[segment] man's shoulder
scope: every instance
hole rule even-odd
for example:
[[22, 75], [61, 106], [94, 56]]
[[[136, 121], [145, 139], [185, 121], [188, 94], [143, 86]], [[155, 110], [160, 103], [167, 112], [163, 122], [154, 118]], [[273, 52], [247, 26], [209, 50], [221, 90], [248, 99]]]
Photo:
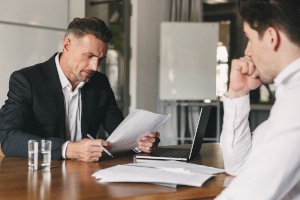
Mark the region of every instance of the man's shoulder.
[[42, 63], [39, 63], [32, 66], [26, 67], [23, 68], [13, 72], [10, 77], [10, 81], [15, 82], [20, 82], [25, 83], [27, 82], [34, 86], [40, 87], [42, 85], [47, 81], [51, 80], [55, 80], [55, 82], [59, 81], [58, 74], [55, 63], [55, 60], [52, 56], [50, 59]]
[[15, 71], [13, 74], [19, 74], [19, 73], [23, 74], [27, 76], [35, 76], [43, 74], [48, 74], [46, 73], [50, 70], [56, 70], [55, 66], [55, 55], [48, 59], [47, 61], [35, 64], [31, 66], [24, 67], [20, 69]]
[[55, 54], [46, 61], [35, 64], [34, 65], [25, 67], [17, 71], [19, 71], [26, 72], [37, 71], [41, 69], [41, 67], [51, 66], [55, 66], [55, 55], [57, 54]]

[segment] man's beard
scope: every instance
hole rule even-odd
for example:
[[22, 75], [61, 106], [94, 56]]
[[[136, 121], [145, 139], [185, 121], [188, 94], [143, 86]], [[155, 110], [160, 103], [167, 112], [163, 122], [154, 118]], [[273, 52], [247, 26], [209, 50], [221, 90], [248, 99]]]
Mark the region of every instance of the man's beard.
[[87, 82], [91, 79], [94, 74], [94, 72], [90, 77], [86, 77], [85, 81], [80, 75], [80, 74], [75, 73], [70, 67], [71, 72], [74, 76], [79, 82]]

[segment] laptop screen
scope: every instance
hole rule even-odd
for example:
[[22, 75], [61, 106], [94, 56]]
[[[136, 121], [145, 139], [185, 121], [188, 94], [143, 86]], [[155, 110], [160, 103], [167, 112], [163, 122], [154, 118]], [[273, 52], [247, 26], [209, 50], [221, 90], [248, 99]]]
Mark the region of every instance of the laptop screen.
[[194, 137], [191, 150], [189, 157], [189, 159], [190, 159], [198, 154], [201, 148], [207, 127], [208, 122], [211, 109], [211, 106], [205, 106], [201, 108], [198, 120], [196, 131], [194, 135]]

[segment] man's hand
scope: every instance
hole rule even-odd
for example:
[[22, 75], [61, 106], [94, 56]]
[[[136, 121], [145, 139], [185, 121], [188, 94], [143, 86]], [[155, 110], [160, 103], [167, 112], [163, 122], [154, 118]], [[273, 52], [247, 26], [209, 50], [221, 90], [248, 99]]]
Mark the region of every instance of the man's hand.
[[156, 149], [160, 141], [159, 136], [160, 138], [160, 136], [159, 132], [151, 132], [146, 136], [142, 137], [140, 141], [138, 143], [138, 149], [142, 151], [147, 153], [151, 153], [152, 151]]
[[228, 92], [228, 97], [231, 98], [237, 98], [243, 96], [247, 94], [252, 90], [253, 90], [257, 88], [262, 84], [258, 76], [258, 72], [255, 66], [250, 57], [246, 56], [239, 59], [235, 59], [232, 61], [230, 77], [230, 84]]
[[78, 142], [69, 142], [66, 151], [66, 158], [71, 159], [75, 159], [86, 162], [91, 162], [98, 161], [100, 157], [101, 158], [103, 153], [103, 149], [99, 146], [107, 147], [109, 150], [109, 148], [111, 144], [108, 142], [104, 140], [98, 139], [94, 140], [86, 139], [86, 138]]

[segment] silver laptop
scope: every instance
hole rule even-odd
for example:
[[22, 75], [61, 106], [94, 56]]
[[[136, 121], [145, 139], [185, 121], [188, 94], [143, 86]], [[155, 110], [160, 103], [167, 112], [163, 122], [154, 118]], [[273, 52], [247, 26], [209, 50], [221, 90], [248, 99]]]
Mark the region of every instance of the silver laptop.
[[134, 157], [134, 161], [137, 162], [144, 162], [156, 160], [171, 160], [184, 161], [188, 161], [192, 159], [197, 155], [198, 155], [202, 145], [204, 136], [206, 131], [209, 118], [211, 110], [211, 106], [205, 106], [201, 108], [199, 116], [196, 130], [194, 136], [191, 149], [186, 149], [168, 148], [164, 148], [162, 147], [158, 148], [150, 154], [143, 154], [145, 153], [135, 155]]

